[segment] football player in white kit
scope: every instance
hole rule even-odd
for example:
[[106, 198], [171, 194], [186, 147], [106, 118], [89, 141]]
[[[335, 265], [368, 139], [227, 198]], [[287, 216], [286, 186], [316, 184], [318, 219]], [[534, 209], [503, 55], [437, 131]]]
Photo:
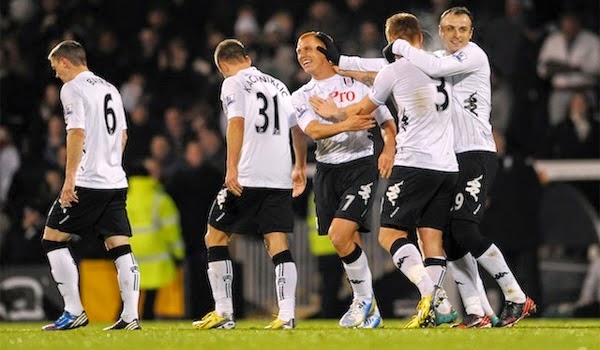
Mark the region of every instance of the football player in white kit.
[[[340, 109], [320, 98], [311, 98], [311, 104], [320, 115], [341, 119], [359, 113], [368, 114], [392, 95], [398, 108], [398, 129], [394, 167], [383, 199], [379, 240], [383, 248], [390, 252], [395, 265], [418, 289], [422, 298], [417, 307], [418, 313], [405, 327], [414, 328], [435, 325], [434, 304], [443, 314], [456, 315], [439, 284], [428, 275], [418, 249], [408, 238], [408, 232], [416, 228], [423, 246], [423, 253], [426, 259], [443, 258], [442, 231], [448, 221], [452, 195], [458, 175], [458, 165], [453, 149], [453, 132], [448, 97], [450, 92], [441, 80], [430, 78], [403, 58], [381, 69], [374, 80], [370, 93], [358, 103]], [[390, 43], [401, 36], [419, 48], [422, 44], [423, 37], [418, 20], [412, 14], [400, 13], [387, 18], [385, 34]]]
[[131, 230], [126, 210], [126, 199], [128, 183], [122, 165], [122, 155], [127, 139], [125, 114], [120, 93], [112, 84], [88, 70], [85, 50], [77, 41], [66, 40], [53, 47], [48, 57], [57, 78], [63, 81], [60, 96], [64, 111], [67, 132], [66, 149], [67, 155], [64, 185], [59, 196], [50, 209], [43, 236], [42, 245], [47, 255], [53, 277], [65, 303], [64, 313], [54, 323], [44, 326], [42, 330], [67, 330], [87, 325], [89, 321], [80, 299], [78, 271], [68, 246], [72, 234], [81, 236], [93, 234], [103, 238], [109, 256], [114, 260], [118, 274], [118, 282], [123, 303], [123, 309], [119, 321], [104, 330], [115, 330], [119, 329], [134, 330], [141, 329], [138, 317], [139, 283], [139, 269], [129, 244]]
[[444, 77], [453, 85], [452, 104], [455, 141], [455, 149], [460, 169], [460, 174], [456, 190], [449, 233], [445, 240], [448, 259], [455, 279], [464, 283], [458, 285], [462, 300], [466, 303], [467, 315], [460, 327], [481, 326], [490, 320], [485, 320], [486, 312], [480, 308], [480, 292], [483, 290], [477, 270], [477, 262], [497, 281], [504, 295], [505, 304], [501, 314], [498, 326], [509, 327], [536, 310], [535, 302], [524, 293], [497, 246], [480, 232], [479, 225], [484, 213], [486, 197], [494, 180], [498, 164], [496, 149], [490, 122], [491, 100], [490, 65], [486, 53], [476, 44], [470, 41], [473, 34], [473, 19], [468, 9], [464, 7], [454, 7], [445, 11], [440, 17], [439, 33], [445, 45], [445, 52], [436, 56], [415, 48], [403, 40], [395, 41], [392, 48], [394, 54], [401, 55], [431, 77]]
[[[396, 40], [391, 46], [393, 53], [403, 56], [428, 75], [447, 79], [447, 84], [454, 85], [451, 104], [455, 136], [455, 145], [460, 171], [451, 218], [450, 228], [445, 232], [444, 243], [451, 271], [458, 287], [467, 315], [458, 328], [501, 326], [511, 326], [537, 309], [533, 300], [524, 294], [498, 248], [480, 233], [479, 224], [485, 210], [485, 198], [493, 182], [497, 166], [496, 151], [489, 120], [490, 112], [490, 70], [488, 58], [484, 51], [470, 40], [473, 34], [472, 17], [467, 8], [455, 7], [444, 12], [441, 17], [439, 33], [446, 46], [445, 51], [436, 51], [434, 55], [415, 48], [404, 40]], [[499, 320], [490, 305], [477, 270], [477, 261], [498, 281], [506, 301]], [[364, 59], [357, 57], [338, 56], [335, 52], [328, 54], [330, 60], [339, 61], [340, 69], [368, 71], [379, 71], [385, 64], [384, 59]]]
[[[368, 232], [373, 190], [377, 187], [378, 167], [382, 176], [388, 178], [391, 171], [395, 149], [394, 139], [396, 134], [395, 120], [386, 106], [382, 106], [373, 111], [375, 120], [372, 115], [355, 116], [339, 122], [324, 119], [314, 112], [309, 103], [309, 98], [315, 95], [335, 100], [342, 107], [358, 101], [368, 94], [369, 87], [351, 78], [338, 75], [322, 53], [318, 51], [318, 47], [324, 48], [324, 44], [319, 37], [327, 34], [314, 32], [306, 32], [299, 37], [296, 49], [297, 59], [304, 71], [311, 75], [311, 80], [293, 93], [292, 100], [297, 113], [298, 124], [307, 135], [314, 139], [317, 145], [316, 156], [317, 168], [313, 181], [319, 235], [328, 235], [340, 258], [353, 292], [353, 301], [349, 309], [340, 319], [339, 326], [347, 328], [375, 328], [383, 326], [372, 287], [372, 277], [366, 254], [360, 247], [360, 237], [357, 231]], [[384, 143], [382, 152], [377, 161], [374, 158], [374, 146], [367, 130], [375, 126], [375, 121], [382, 127]]]
[[[224, 78], [220, 96], [223, 110], [228, 119], [227, 134], [227, 166], [224, 186], [217, 195], [210, 210], [208, 230], [205, 237], [208, 259], [208, 274], [216, 309], [192, 324], [195, 329], [230, 329], [235, 327], [232, 293], [233, 270], [228, 248], [229, 238], [233, 234], [261, 234], [275, 267], [277, 294], [279, 313], [265, 329], [292, 329], [296, 327], [295, 316], [295, 295], [297, 280], [297, 269], [288, 246], [286, 233], [293, 231], [293, 221], [292, 196], [298, 196], [303, 192], [306, 184], [306, 137], [296, 124], [294, 110], [291, 103], [291, 94], [283, 82], [258, 70], [253, 64], [242, 43], [234, 39], [226, 39], [217, 45], [214, 57], [215, 63]], [[295, 165], [293, 170], [290, 146], [290, 127], [292, 131]]]

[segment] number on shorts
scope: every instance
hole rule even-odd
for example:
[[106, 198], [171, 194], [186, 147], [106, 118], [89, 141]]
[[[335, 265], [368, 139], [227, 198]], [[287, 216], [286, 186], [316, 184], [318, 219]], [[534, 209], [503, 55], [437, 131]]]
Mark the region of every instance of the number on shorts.
[[459, 210], [462, 206], [464, 202], [464, 196], [462, 193], [458, 193], [455, 198], [454, 208], [452, 208], [456, 211]]
[[349, 207], [356, 197], [357, 196], [353, 195], [350, 194], [345, 197], [346, 201], [346, 202], [342, 208], [342, 211], [346, 211], [348, 207]]

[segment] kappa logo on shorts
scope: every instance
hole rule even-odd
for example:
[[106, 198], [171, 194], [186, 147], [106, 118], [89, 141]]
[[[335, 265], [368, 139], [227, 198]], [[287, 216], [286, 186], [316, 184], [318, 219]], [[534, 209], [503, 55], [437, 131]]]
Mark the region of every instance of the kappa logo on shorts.
[[217, 204], [221, 210], [223, 209], [223, 205], [226, 200], [227, 196], [227, 188], [222, 188], [218, 193], [216, 198], [217, 202]]
[[371, 189], [373, 184], [373, 182], [372, 182], [365, 185], [361, 185], [359, 190], [358, 193], [364, 201], [365, 205], [367, 205], [372, 191]]
[[478, 201], [478, 195], [481, 191], [481, 186], [482, 188], [481, 181], [484, 175], [480, 175], [480, 176], [475, 178], [472, 180], [467, 182], [467, 186], [465, 189], [466, 193], [467, 192], [473, 197], [476, 202]]
[[401, 187], [404, 183], [404, 179], [402, 181], [393, 185], [389, 186], [387, 191], [386, 194], [387, 198], [393, 206], [396, 206], [396, 200], [399, 196], [400, 190], [401, 192]]

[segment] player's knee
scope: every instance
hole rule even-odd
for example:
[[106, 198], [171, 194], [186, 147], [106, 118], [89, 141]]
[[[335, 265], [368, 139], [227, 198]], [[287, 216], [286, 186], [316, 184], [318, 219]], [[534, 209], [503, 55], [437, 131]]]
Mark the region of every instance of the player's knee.
[[229, 237], [224, 232], [209, 226], [204, 238], [206, 246], [208, 247], [215, 246], [223, 246], [228, 245], [228, 241]]
[[105, 239], [105, 245], [107, 250], [108, 250], [121, 246], [125, 245], [129, 245], [129, 237], [124, 235], [116, 235], [114, 236], [110, 236]]
[[330, 231], [328, 235], [331, 242], [338, 252], [345, 252], [349, 250], [356, 245], [353, 240], [353, 236], [345, 233], [341, 233], [336, 231]]
[[451, 224], [451, 233], [455, 241], [475, 257], [479, 257], [484, 252], [488, 249], [491, 244], [490, 240], [481, 234], [478, 223], [467, 220], [454, 220]]

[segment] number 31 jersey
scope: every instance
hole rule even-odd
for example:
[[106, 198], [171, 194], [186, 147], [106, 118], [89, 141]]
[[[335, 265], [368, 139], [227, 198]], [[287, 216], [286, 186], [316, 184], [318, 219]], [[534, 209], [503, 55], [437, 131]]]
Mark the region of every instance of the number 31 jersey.
[[123, 130], [127, 129], [126, 120], [121, 96], [117, 89], [110, 83], [89, 71], [78, 74], [75, 78], [63, 85], [60, 94], [67, 130], [74, 129], [84, 129], [85, 135], [82, 157], [76, 173], [76, 186], [98, 189], [119, 189], [128, 187], [125, 171], [122, 166], [122, 156], [123, 152], [122, 141]]
[[253, 66], [239, 71], [236, 75], [227, 78], [223, 81], [220, 98], [223, 110], [228, 119], [239, 117], [244, 118], [244, 129], [243, 142], [238, 167], [238, 181], [242, 186], [251, 187], [286, 189], [292, 189], [292, 181], [291, 176], [292, 166], [289, 129], [296, 124], [290, 93], [286, 85], [278, 79], [262, 72]]

